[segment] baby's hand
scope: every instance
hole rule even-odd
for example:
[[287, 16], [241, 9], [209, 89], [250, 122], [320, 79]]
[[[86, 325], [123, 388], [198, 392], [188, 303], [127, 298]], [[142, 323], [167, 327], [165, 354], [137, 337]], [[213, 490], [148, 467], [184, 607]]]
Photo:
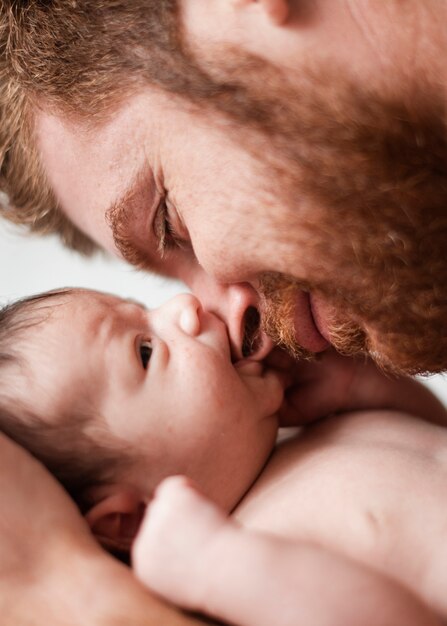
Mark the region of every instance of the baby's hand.
[[132, 564], [137, 577], [152, 590], [167, 600], [185, 609], [196, 610], [204, 609], [206, 604], [207, 582], [211, 568], [217, 568], [213, 556], [213, 548], [225, 534], [225, 529], [233, 524], [217, 506], [198, 492], [190, 480], [183, 477], [176, 476], [165, 479], [156, 490], [154, 497], [149, 505], [140, 529], [132, 548]]
[[404, 412], [443, 426], [447, 425], [447, 411], [440, 401], [422, 384], [409, 377], [384, 374], [371, 359], [365, 357], [351, 358], [341, 356], [331, 349], [324, 352], [313, 362], [301, 361], [294, 361], [281, 351], [275, 350], [267, 357], [267, 364], [281, 372], [285, 381], [285, 389], [284, 400], [279, 412], [280, 426], [300, 426], [325, 417], [331, 414], [355, 410], [386, 409]]
[[286, 383], [286, 389], [279, 415], [281, 426], [291, 426], [302, 425], [326, 417], [330, 414], [352, 410], [358, 410], [372, 408], [395, 408], [385, 403], [390, 399], [389, 387], [394, 385], [393, 379], [386, 377], [367, 357], [351, 358], [341, 356], [331, 349], [319, 355], [315, 361], [295, 361], [283, 352], [276, 350], [268, 357], [267, 363], [282, 372]]

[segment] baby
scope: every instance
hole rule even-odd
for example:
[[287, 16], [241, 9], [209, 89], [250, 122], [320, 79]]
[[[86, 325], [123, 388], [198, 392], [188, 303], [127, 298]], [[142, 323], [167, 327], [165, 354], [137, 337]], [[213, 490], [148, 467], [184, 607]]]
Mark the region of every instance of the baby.
[[[422, 418], [443, 422], [446, 411], [428, 391], [410, 379], [387, 379], [370, 364], [340, 359], [341, 366], [349, 370], [352, 391], [346, 408], [365, 407], [316, 422], [275, 447], [286, 378], [282, 371], [248, 359], [232, 362], [226, 325], [190, 295], [179, 296], [152, 312], [138, 304], [91, 291], [63, 290], [37, 296], [5, 308], [0, 315], [0, 428], [45, 463], [77, 501], [94, 534], [109, 550], [131, 552], [136, 575], [151, 589], [180, 606], [242, 626], [343, 625], [434, 625], [447, 618], [447, 556], [444, 552], [447, 512], [444, 501], [447, 484], [447, 430]], [[314, 394], [324, 387], [325, 366], [336, 356], [329, 354], [323, 362], [303, 367], [314, 380]], [[379, 404], [385, 407], [414, 406], [420, 418], [389, 410], [366, 410]]]

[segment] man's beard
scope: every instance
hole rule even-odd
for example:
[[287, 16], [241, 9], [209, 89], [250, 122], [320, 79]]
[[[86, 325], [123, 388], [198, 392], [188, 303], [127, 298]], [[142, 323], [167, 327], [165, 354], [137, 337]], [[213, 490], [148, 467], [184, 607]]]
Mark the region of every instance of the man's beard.
[[297, 83], [268, 62], [230, 51], [207, 67], [216, 86], [211, 98], [197, 99], [212, 113], [219, 110], [227, 133], [228, 125], [236, 143], [244, 145], [258, 160], [266, 193], [290, 209], [288, 223], [272, 215], [272, 231], [298, 253], [287, 260], [287, 276], [270, 273], [261, 276], [261, 308], [263, 329], [279, 344], [287, 348], [295, 357], [311, 357], [295, 340], [293, 313], [295, 289], [302, 288], [320, 294], [336, 312], [328, 323], [331, 342], [342, 354], [370, 354], [382, 368], [399, 373], [427, 373], [443, 371], [447, 366], [447, 262], [444, 254], [447, 231], [447, 138], [445, 105], [439, 93], [424, 84], [406, 85], [399, 97], [366, 92], [336, 67], [325, 71], [305, 69]]
[[[297, 296], [301, 290], [308, 291], [307, 286], [294, 278], [290, 278], [280, 273], [266, 272], [260, 276], [258, 290], [260, 297], [260, 329], [272, 338], [275, 344], [287, 350], [294, 358], [299, 359], [313, 360], [315, 355], [297, 342], [295, 335], [295, 312]], [[359, 325], [349, 319], [343, 319], [338, 315], [334, 315], [328, 322], [331, 343], [339, 353], [348, 356], [367, 354], [367, 338]]]
[[[264, 270], [280, 269], [326, 299], [337, 313], [330, 329], [331, 340], [345, 353], [368, 350], [384, 367], [407, 372], [436, 372], [447, 368], [447, 266], [445, 248], [447, 232], [447, 156], [446, 105], [442, 85], [429, 85], [423, 76], [413, 75], [413, 81], [394, 70], [390, 94], [374, 92], [327, 59], [297, 59], [295, 70], [287, 72], [259, 58], [226, 47], [191, 49], [181, 23], [180, 3], [170, 0], [122, 4], [113, 8], [108, 28], [102, 22], [105, 11], [93, 3], [81, 22], [88, 38], [60, 37], [67, 20], [60, 20], [60, 31], [48, 32], [48, 16], [54, 14], [55, 24], [64, 12], [46, 11], [45, 20], [29, 19], [33, 32], [40, 26], [45, 30], [20, 71], [23, 84], [65, 110], [91, 118], [102, 102], [117, 106], [132, 91], [149, 84], [170, 93], [212, 126], [221, 124], [223, 132], [256, 157], [260, 171], [259, 180], [266, 194], [284, 207], [290, 207], [287, 217], [272, 216], [271, 232], [285, 241], [289, 250], [297, 250], [286, 261], [276, 264], [273, 236], [270, 258], [266, 258]], [[273, 319], [291, 317], [273, 280], [265, 297], [265, 326], [276, 340], [301, 355], [290, 328], [279, 330]], [[60, 71], [67, 58], [72, 60], [70, 72]], [[42, 67], [49, 64], [50, 70], [42, 79]], [[59, 42], [64, 41], [64, 52], [61, 56]]]
[[[352, 310], [347, 309], [345, 298], [330, 300], [330, 292], [324, 293], [320, 290], [314, 290], [307, 284], [279, 273], [267, 272], [259, 277], [260, 311], [260, 329], [269, 335], [276, 345], [280, 346], [296, 359], [314, 360], [315, 354], [300, 345], [295, 336], [295, 311], [296, 301], [300, 291], [312, 291], [332, 303], [325, 320], [328, 338], [332, 346], [341, 354], [348, 356], [370, 355], [383, 370], [397, 374], [414, 374], [433, 370], [431, 363], [432, 352], [425, 352], [437, 343], [442, 345], [444, 326], [431, 328], [429, 336], [422, 337], [423, 341], [411, 333], [399, 332], [399, 326], [402, 317], [398, 311], [385, 308], [384, 330], [365, 319], [361, 320]], [[376, 309], [380, 309], [379, 301]]]
[[[108, 28], [102, 22], [104, 10], [92, 3], [82, 22], [88, 38], [62, 37], [67, 21], [62, 19], [64, 11], [48, 11], [44, 2], [45, 19], [28, 19], [39, 46], [29, 46], [30, 55], [21, 54], [20, 80], [30, 93], [49, 99], [56, 106], [91, 120], [98, 107], [121, 102], [132, 91], [148, 84], [180, 98], [185, 106], [196, 110], [198, 118], [208, 117], [211, 126], [219, 125], [257, 159], [266, 193], [277, 198], [284, 207], [290, 207], [287, 223], [272, 215], [272, 230], [294, 249], [297, 255], [281, 265], [281, 270], [305, 281], [308, 289], [322, 294], [338, 312], [331, 335], [334, 342], [355, 353], [357, 340], [339, 341], [336, 337], [358, 337], [354, 325], [367, 336], [364, 347], [386, 367], [408, 372], [436, 372], [447, 368], [447, 266], [445, 248], [447, 232], [447, 143], [445, 95], [441, 85], [429, 85], [423, 76], [413, 74], [414, 80], [394, 72], [390, 94], [379, 95], [350, 76], [346, 69], [321, 58], [316, 68], [306, 59], [297, 59], [295, 74], [237, 50], [204, 48], [197, 52], [189, 48], [180, 22], [181, 12], [175, 0], [114, 5]], [[266, 323], [276, 341], [291, 345], [291, 331], [275, 331], [271, 322]], [[270, 289], [271, 309], [282, 299]], [[50, 13], [61, 30], [47, 29]], [[272, 259], [266, 259], [265, 269], [275, 269]], [[60, 69], [71, 58], [70, 72]], [[47, 72], [42, 79], [42, 68], [47, 66]], [[59, 42], [66, 46], [61, 55]], [[276, 317], [269, 312], [265, 320]]]

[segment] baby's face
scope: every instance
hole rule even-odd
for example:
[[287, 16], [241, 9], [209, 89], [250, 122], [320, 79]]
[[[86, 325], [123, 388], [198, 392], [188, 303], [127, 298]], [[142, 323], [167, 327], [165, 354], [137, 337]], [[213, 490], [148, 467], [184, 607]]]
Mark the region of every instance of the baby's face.
[[38, 347], [35, 382], [45, 373], [45, 387], [51, 389], [51, 394], [30, 390], [30, 397], [40, 397], [45, 406], [39, 407], [52, 421], [72, 407], [102, 416], [91, 424], [91, 435], [103, 443], [111, 441], [135, 457], [135, 464], [126, 479], [148, 495], [163, 477], [174, 474], [186, 474], [197, 482], [205, 493], [229, 509], [233, 507], [259, 473], [275, 442], [277, 427], [276, 413], [282, 401], [283, 389], [278, 375], [257, 362], [247, 361], [232, 363], [226, 326], [214, 315], [203, 310], [198, 300], [190, 295], [178, 296], [151, 312], [138, 304], [95, 292], [77, 290], [61, 299], [38, 329], [36, 341]]

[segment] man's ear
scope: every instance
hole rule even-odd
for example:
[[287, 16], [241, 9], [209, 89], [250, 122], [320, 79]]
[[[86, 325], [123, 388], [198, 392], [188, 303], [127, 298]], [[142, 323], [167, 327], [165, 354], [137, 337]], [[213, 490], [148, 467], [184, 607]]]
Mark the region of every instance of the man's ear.
[[290, 12], [290, 0], [233, 0], [233, 4], [236, 6], [245, 6], [251, 4], [258, 3], [264, 10], [266, 14], [273, 23], [278, 24], [282, 24], [286, 22]]
[[99, 542], [108, 550], [123, 552], [128, 552], [137, 533], [144, 515], [146, 506], [142, 496], [130, 488], [120, 485], [109, 485], [106, 490], [99, 488], [97, 494], [93, 488], [91, 494], [97, 501], [86, 514], [85, 518], [92, 532]]

